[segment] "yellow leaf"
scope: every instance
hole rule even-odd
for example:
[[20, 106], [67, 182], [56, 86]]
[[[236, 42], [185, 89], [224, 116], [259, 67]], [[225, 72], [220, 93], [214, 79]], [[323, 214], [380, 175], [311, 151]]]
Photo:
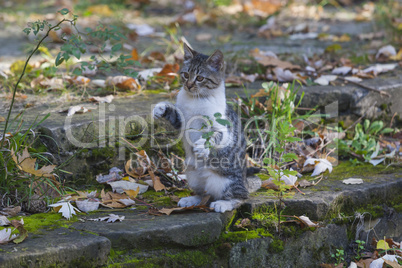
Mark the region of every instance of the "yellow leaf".
[[392, 61], [393, 60], [397, 61], [402, 60], [402, 49], [400, 49], [398, 53], [396, 54], [398, 55], [394, 55], [389, 57]]
[[378, 249], [382, 249], [386, 250], [391, 248], [389, 246], [388, 244], [385, 240], [379, 240], [377, 243], [377, 244], [376, 248]]
[[[12, 63], [10, 67], [10, 71], [15, 74], [19, 74], [22, 73], [25, 63], [26, 62], [22, 60], [18, 60], [13, 63]], [[32, 65], [28, 64], [26, 68], [25, 72], [28, 73], [32, 70]]]
[[100, 5], [94, 5], [88, 8], [87, 11], [93, 14], [105, 16], [109, 16], [113, 15], [113, 13], [111, 9], [110, 9], [108, 5], [102, 4]]
[[1, 116], [0, 117], [0, 122], [5, 122], [6, 121], [5, 117]]
[[141, 188], [137, 187], [137, 190], [133, 191], [135, 190], [124, 190], [125, 193], [132, 199], [136, 198], [137, 194], [138, 195], [140, 189]]
[[14, 161], [17, 165], [19, 169], [23, 170], [23, 171], [39, 177], [51, 177], [54, 175], [50, 173], [55, 169], [56, 165], [52, 165], [44, 166], [38, 170], [35, 169], [36, 158], [31, 158], [29, 153], [28, 152], [27, 148], [26, 147], [22, 153], [23, 154], [17, 155], [12, 149], [11, 151], [12, 153], [12, 157]]

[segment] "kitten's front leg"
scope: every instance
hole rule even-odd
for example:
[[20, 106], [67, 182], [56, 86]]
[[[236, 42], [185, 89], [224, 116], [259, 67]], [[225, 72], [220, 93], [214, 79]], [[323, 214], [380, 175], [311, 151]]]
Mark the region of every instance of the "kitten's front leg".
[[201, 196], [197, 195], [194, 196], [186, 197], [180, 199], [178, 203], [178, 206], [182, 207], [186, 207], [195, 206], [199, 205], [202, 199]]
[[157, 119], [164, 118], [166, 119], [177, 129], [181, 127], [182, 122], [180, 114], [177, 109], [174, 105], [168, 102], [159, 102], [154, 108], [152, 112], [152, 114], [153, 118]]

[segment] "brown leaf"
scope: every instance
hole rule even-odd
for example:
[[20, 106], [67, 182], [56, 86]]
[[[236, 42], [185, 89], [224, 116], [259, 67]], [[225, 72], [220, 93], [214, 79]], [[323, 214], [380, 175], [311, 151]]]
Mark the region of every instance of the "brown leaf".
[[314, 186], [314, 185], [313, 183], [308, 181], [304, 179], [300, 181], [298, 186], [304, 188], [312, 186]]
[[198, 205], [200, 206], [181, 207], [171, 208], [163, 208], [158, 211], [160, 213], [164, 214], [169, 215], [173, 212], [178, 212], [189, 211], [197, 209], [200, 209], [206, 212], [208, 212], [212, 211], [212, 209], [206, 206], [202, 206]]
[[272, 189], [278, 191], [279, 189], [279, 187], [273, 182], [268, 180], [264, 180], [266, 181], [263, 181], [261, 187], [267, 189]]
[[11, 206], [9, 207], [3, 208], [0, 212], [0, 214], [2, 214], [7, 216], [14, 217], [21, 211], [21, 207], [20, 206], [16, 206], [16, 207]]
[[133, 50], [132, 48], [131, 54], [131, 58], [127, 59], [128, 60], [132, 60], [137, 61], [139, 60], [139, 56], [136, 48], [134, 48]]
[[31, 158], [27, 148], [26, 146], [22, 154], [16, 154], [11, 148], [12, 157], [15, 162], [19, 168], [25, 172], [26, 172], [39, 177], [53, 177], [53, 175], [51, 172], [55, 169], [56, 165], [52, 165], [44, 166], [38, 170], [35, 169], [36, 158]]
[[166, 61], [165, 58], [165, 56], [163, 55], [164, 54], [158, 51], [154, 51], [150, 53], [149, 57], [150, 57], [154, 60], [156, 60], [164, 62]]
[[203, 206], [207, 204], [211, 198], [211, 196], [209, 195], [204, 195], [202, 198], [201, 203], [200, 201], [199, 206]]
[[12, 220], [11, 223], [19, 232], [19, 236], [14, 239], [13, 242], [17, 244], [18, 244], [24, 241], [28, 236], [28, 231], [24, 228], [23, 223], [24, 225], [23, 220], [20, 221], [16, 220]]
[[151, 174], [151, 178], [153, 183], [153, 187], [156, 192], [166, 189], [165, 185], [162, 184], [160, 180], [160, 177], [156, 176], [152, 176]]
[[135, 190], [124, 190], [125, 193], [132, 199], [136, 198], [140, 190], [139, 186], [137, 189], [138, 190], [133, 191]]
[[365, 259], [361, 258], [363, 259], [361, 259], [356, 263], [357, 267], [362, 268], [369, 268], [372, 261], [373, 261], [375, 260], [371, 258]]
[[159, 83], [168, 82], [168, 83], [172, 83], [175, 78], [178, 77], [177, 71], [178, 72], [180, 68], [178, 64], [176, 63], [174, 64], [166, 64], [159, 73], [155, 75], [156, 79]]
[[115, 86], [121, 89], [126, 90], [135, 91], [139, 91], [141, 88], [141, 86], [136, 79], [126, 76], [115, 76], [113, 77], [108, 77], [105, 82], [107, 86], [111, 86], [111, 87]]
[[256, 48], [250, 52], [251, 56], [260, 64], [264, 66], [267, 66], [278, 67], [282, 69], [289, 69], [291, 70], [296, 69], [300, 69], [300, 66], [292, 64], [292, 63], [285, 61], [283, 61], [272, 56], [268, 56], [261, 54], [258, 48]]
[[385, 259], [383, 259], [385, 264], [389, 265], [393, 268], [402, 268], [402, 266], [396, 261], [392, 261]]

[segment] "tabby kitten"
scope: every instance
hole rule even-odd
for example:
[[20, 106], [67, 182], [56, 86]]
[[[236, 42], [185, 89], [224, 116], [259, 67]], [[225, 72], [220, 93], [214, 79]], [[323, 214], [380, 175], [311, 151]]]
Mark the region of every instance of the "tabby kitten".
[[[226, 102], [224, 79], [224, 61], [222, 52], [218, 50], [209, 56], [196, 52], [184, 43], [184, 63], [180, 73], [183, 84], [183, 88], [179, 91], [175, 105], [168, 102], [158, 103], [153, 110], [153, 118], [166, 118], [176, 128], [184, 130], [183, 142], [186, 154], [186, 177], [190, 186], [197, 195], [183, 198], [179, 201], [178, 205], [184, 207], [198, 205], [204, 195], [210, 195], [213, 201], [209, 206], [217, 212], [223, 212], [232, 210], [240, 205], [242, 201], [248, 197], [248, 192], [245, 186], [246, 174], [245, 157], [246, 143], [239, 118], [235, 112]], [[225, 126], [217, 122], [214, 116], [217, 112], [222, 115], [221, 119], [225, 119], [230, 122], [230, 126]], [[205, 146], [206, 140], [201, 136], [204, 132], [211, 130], [215, 132], [209, 140], [210, 146]], [[212, 121], [212, 129], [206, 130], [206, 117]]]

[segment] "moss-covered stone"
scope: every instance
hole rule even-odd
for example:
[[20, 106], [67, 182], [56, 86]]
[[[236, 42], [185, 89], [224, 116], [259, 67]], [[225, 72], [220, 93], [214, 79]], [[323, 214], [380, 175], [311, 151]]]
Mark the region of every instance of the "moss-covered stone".
[[[24, 223], [24, 227], [29, 233], [40, 234], [42, 229], [55, 229], [60, 227], [69, 228], [70, 225], [78, 220], [77, 216], [73, 216], [69, 221], [61, 216], [63, 215], [59, 213], [39, 213], [28, 216], [23, 217]], [[20, 219], [21, 217], [15, 217], [15, 219]]]
[[279, 239], [274, 239], [269, 246], [269, 251], [273, 253], [279, 253], [283, 251], [284, 249], [283, 241]]
[[221, 234], [221, 240], [224, 242], [236, 242], [234, 243], [246, 241], [251, 239], [255, 239], [265, 237], [273, 237], [273, 235], [263, 228], [259, 228], [255, 230], [245, 231], [225, 232]]

